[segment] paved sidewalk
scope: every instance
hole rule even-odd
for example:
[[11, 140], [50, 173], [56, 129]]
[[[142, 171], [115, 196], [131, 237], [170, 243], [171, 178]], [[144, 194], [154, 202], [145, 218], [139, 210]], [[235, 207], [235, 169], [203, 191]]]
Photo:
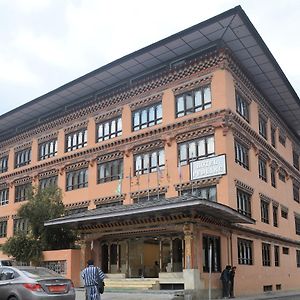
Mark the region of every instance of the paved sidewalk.
[[[108, 290], [101, 296], [101, 300], [151, 300], [180, 300], [184, 298], [180, 297], [175, 297], [176, 291], [165, 291], [161, 290], [157, 291], [146, 291], [142, 292], [132, 291], [112, 291]], [[259, 295], [239, 297], [234, 298], [234, 300], [253, 300], [282, 299], [296, 300], [300, 300], [300, 291], [298, 292], [272, 292]], [[76, 289], [76, 300], [85, 300], [84, 295], [84, 289]], [[211, 300], [217, 300], [216, 298]]]

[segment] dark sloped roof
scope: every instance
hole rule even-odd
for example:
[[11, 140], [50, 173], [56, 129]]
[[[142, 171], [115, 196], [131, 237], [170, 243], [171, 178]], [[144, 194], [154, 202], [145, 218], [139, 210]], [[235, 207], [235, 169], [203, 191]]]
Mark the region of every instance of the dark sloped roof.
[[93, 221], [98, 223], [107, 222], [113, 222], [117, 220], [122, 220], [135, 217], [157, 214], [167, 214], [180, 211], [183, 212], [196, 212], [202, 215], [209, 216], [230, 223], [241, 223], [252, 224], [256, 221], [241, 214], [232, 208], [225, 205], [191, 196], [181, 196], [183, 197], [178, 197], [145, 202], [128, 205], [124, 205], [100, 208], [86, 211], [82, 213], [67, 216], [45, 222], [45, 226], [67, 224], [72, 225], [77, 224], [81, 224]]
[[194, 55], [202, 49], [218, 44], [229, 48], [262, 93], [281, 116], [295, 134], [300, 138], [300, 103], [299, 98], [283, 72], [264, 42], [241, 7], [238, 6], [223, 13], [164, 39], [121, 58], [58, 88], [11, 111], [0, 116], [0, 141], [16, 133], [21, 128], [27, 125], [37, 124], [42, 116], [52, 111], [67, 111], [69, 106], [77, 102], [117, 86], [143, 74], [173, 63], [185, 57]]

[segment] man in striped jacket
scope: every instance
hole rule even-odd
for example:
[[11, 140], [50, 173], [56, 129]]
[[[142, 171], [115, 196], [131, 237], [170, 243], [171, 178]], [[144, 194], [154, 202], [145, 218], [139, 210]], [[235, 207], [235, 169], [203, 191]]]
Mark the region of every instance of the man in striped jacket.
[[101, 269], [99, 267], [95, 267], [94, 264], [93, 260], [89, 259], [87, 263], [87, 267], [82, 271], [82, 277], [84, 280], [84, 284], [86, 291], [86, 299], [89, 300], [100, 300], [100, 294], [98, 288], [99, 283], [104, 280], [105, 276]]

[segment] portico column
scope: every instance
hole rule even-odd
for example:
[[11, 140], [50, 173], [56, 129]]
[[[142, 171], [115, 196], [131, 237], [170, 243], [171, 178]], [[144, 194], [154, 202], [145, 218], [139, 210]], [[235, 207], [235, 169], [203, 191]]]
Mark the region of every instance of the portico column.
[[184, 233], [185, 247], [184, 268], [187, 269], [193, 269], [197, 266], [194, 266], [194, 260], [195, 262], [194, 255], [194, 225], [192, 224], [185, 224], [183, 228]]
[[132, 275], [130, 274], [129, 273], [129, 240], [127, 240], [126, 243], [126, 255], [125, 253], [126, 257], [126, 276], [130, 277]]
[[163, 242], [160, 238], [159, 245], [159, 262], [160, 272], [164, 271], [166, 270], [162, 270], [163, 266]]
[[81, 270], [85, 268], [88, 260], [89, 259], [91, 258], [91, 242], [89, 241], [81, 240], [80, 243], [80, 250], [81, 248], [80, 255], [80, 264]]

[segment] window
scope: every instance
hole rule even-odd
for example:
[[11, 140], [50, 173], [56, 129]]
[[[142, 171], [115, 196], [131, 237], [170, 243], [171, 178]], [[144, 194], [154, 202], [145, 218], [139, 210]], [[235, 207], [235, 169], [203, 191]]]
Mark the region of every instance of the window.
[[270, 174], [271, 180], [271, 184], [275, 189], [276, 187], [276, 170], [274, 166], [271, 166]]
[[273, 210], [273, 225], [274, 227], [278, 227], [278, 206], [276, 205], [274, 205], [272, 206]]
[[161, 193], [157, 194], [153, 194], [148, 196], [149, 195], [145, 196], [141, 196], [137, 195], [133, 200], [134, 200], [134, 203], [140, 203], [145, 202], [156, 201], [160, 199], [165, 199], [165, 193]]
[[68, 152], [87, 146], [87, 130], [88, 129], [84, 128], [80, 130], [75, 132], [70, 133], [65, 136], [65, 151]]
[[284, 208], [281, 208], [281, 217], [287, 219], [288, 219], [288, 210]]
[[285, 182], [286, 176], [285, 171], [281, 169], [280, 169], [278, 174], [278, 178], [283, 182]]
[[272, 285], [264, 285], [263, 287], [263, 291], [266, 292], [271, 292], [273, 289]]
[[9, 202], [9, 189], [7, 188], [0, 190], [0, 206], [7, 205]]
[[123, 161], [124, 160], [120, 159], [119, 160], [111, 161], [98, 164], [97, 173], [97, 182], [100, 183], [116, 180], [123, 178]]
[[295, 215], [295, 226], [296, 234], [299, 235], [300, 235], [300, 217], [296, 217]]
[[262, 243], [262, 265], [265, 266], [271, 266], [271, 255], [270, 251], [271, 247], [270, 244], [264, 243]]
[[31, 183], [27, 183], [25, 184], [16, 186], [15, 189], [15, 202], [19, 202], [27, 200], [27, 193], [28, 191], [31, 187]]
[[24, 149], [15, 153], [15, 168], [17, 168], [30, 164], [31, 160], [31, 148], [26, 148], [28, 149]]
[[282, 249], [282, 253], [286, 255], [289, 255], [289, 248], [287, 247], [283, 247]]
[[88, 169], [86, 168], [82, 169], [81, 169], [68, 172], [66, 175], [67, 180], [66, 185], [66, 191], [69, 191], [78, 189], [83, 188], [88, 186]]
[[159, 103], [152, 106], [147, 107], [133, 112], [133, 122], [132, 120], [133, 127], [133, 131], [137, 131], [138, 130], [156, 125], [162, 123], [162, 105], [163, 104]]
[[251, 195], [248, 193], [239, 189], [237, 189], [237, 208], [240, 213], [249, 217], [251, 217]]
[[57, 184], [58, 176], [50, 176], [52, 177], [43, 178], [39, 180], [39, 185], [40, 189], [44, 189], [50, 186], [57, 186]]
[[245, 168], [245, 169], [249, 170], [249, 161], [248, 152], [248, 148], [247, 148], [241, 144], [239, 142], [235, 141], [235, 162], [239, 164]]
[[293, 165], [298, 171], [299, 169], [299, 154], [295, 151], [293, 149]]
[[53, 157], [57, 155], [57, 139], [55, 139], [39, 144], [38, 149], [39, 147], [39, 160], [43, 160], [48, 158]]
[[266, 182], [267, 182], [267, 165], [266, 160], [262, 159], [264, 158], [259, 157], [258, 160], [259, 174], [259, 178]]
[[97, 124], [96, 128], [97, 136], [96, 141], [99, 142], [114, 138], [122, 135], [122, 121], [121, 117], [120, 117], [106, 121], [102, 123]]
[[242, 239], [238, 238], [238, 263], [242, 265], [252, 265], [253, 263], [253, 254], [252, 256], [253, 242], [250, 240]]
[[207, 109], [211, 107], [211, 91], [210, 86], [205, 86], [192, 91], [186, 92], [180, 95], [176, 96], [176, 117], [180, 117], [196, 112]]
[[242, 98], [240, 94], [236, 93], [236, 110], [248, 123], [249, 121], [249, 105], [244, 98]]
[[205, 187], [199, 188], [201, 187], [196, 187], [192, 189], [184, 190], [182, 191], [182, 195], [192, 195], [200, 198], [201, 199], [205, 199], [207, 200], [216, 202], [216, 186], [207, 186], [209, 187]]
[[17, 218], [19, 219], [14, 219], [13, 228], [13, 229], [14, 234], [21, 233], [25, 233], [26, 235], [29, 231], [29, 224], [27, 219]]
[[294, 201], [298, 202], [299, 204], [299, 185], [298, 185], [294, 183], [293, 184], [293, 197]]
[[215, 236], [203, 235], [203, 272], [209, 272], [209, 252], [210, 246], [212, 250], [212, 254], [211, 271], [214, 272], [220, 272], [221, 270], [221, 266], [220, 259], [221, 261], [220, 248], [220, 238]]
[[286, 137], [284, 133], [280, 131], [279, 132], [279, 141], [284, 147], [286, 143]]
[[185, 165], [191, 162], [192, 161], [197, 160], [201, 158], [214, 155], [215, 151], [214, 146], [214, 138], [213, 136], [209, 136], [200, 139], [182, 143], [178, 145], [179, 157], [179, 162], [181, 165]]
[[267, 139], [267, 121], [264, 117], [260, 116], [259, 117], [259, 133], [263, 138]]
[[7, 236], [7, 221], [0, 221], [0, 238], [3, 238]]
[[297, 268], [300, 268], [300, 250], [296, 250], [296, 258]]
[[269, 203], [267, 201], [261, 200], [261, 221], [268, 224], [269, 222]]
[[0, 158], [0, 173], [2, 173], [7, 172], [8, 168], [8, 156], [4, 156]]
[[276, 128], [273, 126], [271, 126], [271, 144], [275, 149], [276, 147]]
[[274, 265], [277, 267], [279, 267], [280, 263], [280, 255], [279, 246], [275, 245], [274, 248]]
[[161, 150], [156, 150], [148, 153], [140, 154], [134, 156], [134, 174], [143, 174], [150, 173], [158, 171], [158, 169], [164, 169], [165, 163], [165, 154], [163, 149], [159, 149]]

